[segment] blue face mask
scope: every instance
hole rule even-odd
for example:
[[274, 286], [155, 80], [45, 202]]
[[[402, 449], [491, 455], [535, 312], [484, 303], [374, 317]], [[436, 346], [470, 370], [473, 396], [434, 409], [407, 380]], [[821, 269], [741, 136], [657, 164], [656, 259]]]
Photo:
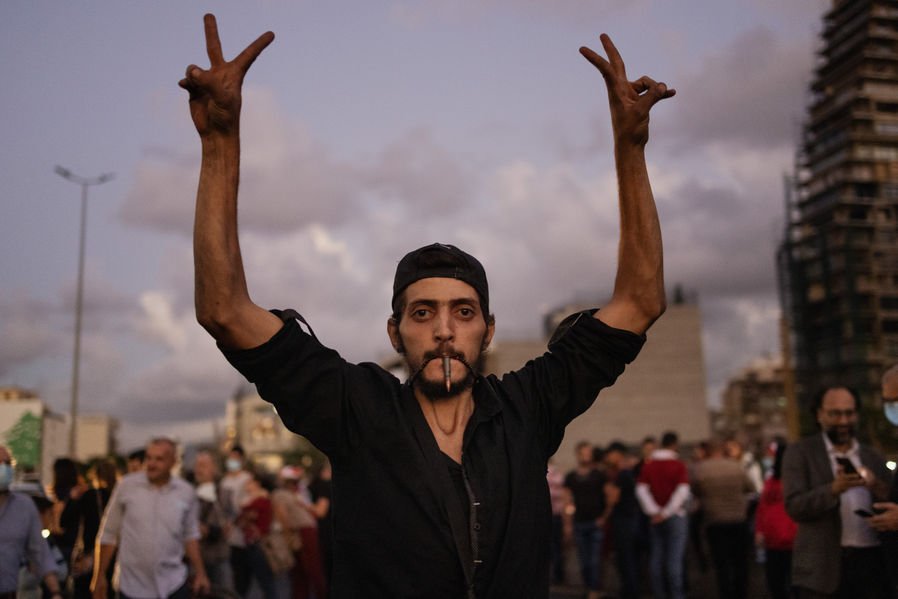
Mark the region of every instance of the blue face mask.
[[898, 426], [898, 402], [883, 402], [883, 408], [885, 416], [892, 425]]
[[235, 472], [241, 470], [242, 466], [242, 463], [239, 459], [230, 458], [226, 460], [226, 469], [231, 472]]
[[0, 466], [0, 491], [7, 491], [12, 483], [14, 471], [11, 465], [3, 462]]

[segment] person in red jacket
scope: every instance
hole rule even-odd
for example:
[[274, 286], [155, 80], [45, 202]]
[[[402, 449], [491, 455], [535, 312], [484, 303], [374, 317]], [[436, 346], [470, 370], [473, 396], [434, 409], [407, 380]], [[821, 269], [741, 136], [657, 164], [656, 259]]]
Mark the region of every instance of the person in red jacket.
[[684, 557], [688, 534], [688, 523], [685, 505], [690, 496], [690, 490], [687, 467], [677, 454], [678, 435], [671, 430], [662, 435], [661, 448], [653, 452], [650, 460], [643, 465], [637, 480], [636, 495], [642, 510], [650, 518], [650, 574], [653, 598], [684, 599]]
[[277, 599], [277, 593], [273, 574], [261, 545], [262, 539], [270, 533], [273, 517], [273, 509], [269, 494], [273, 487], [273, 481], [252, 471], [251, 477], [245, 484], [246, 497], [237, 520], [237, 524], [242, 530], [246, 543], [251, 574], [259, 584], [265, 599]]
[[786, 448], [786, 442], [779, 439], [776, 443], [776, 452], [771, 476], [765, 481], [760, 497], [755, 518], [755, 541], [757, 546], [763, 546], [765, 553], [765, 572], [768, 591], [773, 599], [787, 599], [790, 595], [790, 576], [793, 545], [797, 530], [797, 524], [790, 518], [785, 509], [783, 489], [781, 479], [783, 455]]

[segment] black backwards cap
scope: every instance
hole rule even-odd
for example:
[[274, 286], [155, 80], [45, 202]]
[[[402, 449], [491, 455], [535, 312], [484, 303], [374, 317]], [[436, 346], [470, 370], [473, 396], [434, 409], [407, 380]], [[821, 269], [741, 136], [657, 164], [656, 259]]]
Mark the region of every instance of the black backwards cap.
[[407, 254], [400, 260], [395, 273], [391, 306], [395, 312], [400, 294], [411, 284], [424, 278], [455, 278], [472, 286], [478, 294], [485, 318], [489, 313], [489, 296], [487, 278], [484, 268], [476, 258], [452, 245], [436, 243], [415, 250]]

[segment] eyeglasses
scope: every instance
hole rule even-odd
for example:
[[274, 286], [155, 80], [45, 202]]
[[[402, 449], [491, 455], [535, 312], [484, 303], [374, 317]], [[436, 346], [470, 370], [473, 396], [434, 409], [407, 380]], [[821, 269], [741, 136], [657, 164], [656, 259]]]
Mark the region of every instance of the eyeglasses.
[[834, 409], [824, 411], [825, 415], [831, 419], [846, 418], [852, 418], [857, 415], [857, 411], [853, 409], [840, 410]]

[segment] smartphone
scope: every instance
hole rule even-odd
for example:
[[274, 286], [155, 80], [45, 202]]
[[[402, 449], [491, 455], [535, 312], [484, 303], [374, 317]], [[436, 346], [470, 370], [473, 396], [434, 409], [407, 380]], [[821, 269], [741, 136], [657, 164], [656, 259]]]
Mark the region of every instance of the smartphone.
[[844, 473], [847, 474], [858, 474], [857, 470], [850, 459], [843, 457], [836, 457], [837, 463], [841, 466]]
[[868, 518], [874, 516], [875, 514], [879, 514], [884, 511], [880, 509], [872, 508], [872, 512], [864, 509], [857, 509], [853, 511], [857, 516]]

